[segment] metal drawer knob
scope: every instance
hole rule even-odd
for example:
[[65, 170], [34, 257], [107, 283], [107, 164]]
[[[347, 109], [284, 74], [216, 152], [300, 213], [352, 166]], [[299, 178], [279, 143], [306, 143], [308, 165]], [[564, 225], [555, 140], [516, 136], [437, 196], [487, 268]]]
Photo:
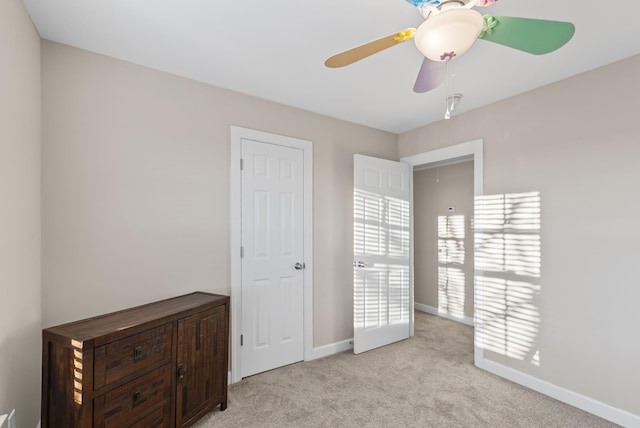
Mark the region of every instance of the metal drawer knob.
[[142, 348], [143, 347], [139, 346], [134, 349], [134, 353], [133, 357], [134, 361], [135, 361], [139, 360], [142, 356]]

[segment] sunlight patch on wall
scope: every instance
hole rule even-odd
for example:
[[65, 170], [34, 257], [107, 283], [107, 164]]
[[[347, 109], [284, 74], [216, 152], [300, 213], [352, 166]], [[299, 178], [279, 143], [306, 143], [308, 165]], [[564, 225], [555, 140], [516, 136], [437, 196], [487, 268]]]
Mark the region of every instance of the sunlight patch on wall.
[[476, 198], [474, 223], [476, 284], [476, 343], [484, 349], [539, 366], [540, 356], [537, 343], [540, 321], [538, 301], [541, 290], [541, 241], [540, 237], [541, 219], [541, 205], [539, 192], [482, 196]]
[[465, 261], [465, 248], [464, 244], [465, 234], [465, 215], [438, 216], [438, 311], [460, 319], [464, 318], [465, 290], [465, 275], [462, 269]]

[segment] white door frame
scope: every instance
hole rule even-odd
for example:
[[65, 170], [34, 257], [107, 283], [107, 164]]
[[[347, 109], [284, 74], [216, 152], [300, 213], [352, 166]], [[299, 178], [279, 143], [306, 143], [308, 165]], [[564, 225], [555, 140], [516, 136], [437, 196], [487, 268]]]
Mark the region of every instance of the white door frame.
[[303, 334], [304, 350], [304, 361], [312, 359], [313, 345], [313, 251], [312, 195], [313, 187], [312, 179], [313, 155], [311, 141], [264, 132], [231, 125], [230, 130], [231, 151], [230, 162], [230, 277], [231, 298], [230, 331], [231, 355], [230, 383], [235, 383], [241, 381], [240, 335], [242, 330], [241, 267], [240, 249], [241, 245], [241, 216], [242, 212], [241, 199], [241, 139], [246, 139], [299, 149], [303, 150], [304, 188], [304, 242], [303, 247], [305, 268], [303, 272], [304, 318]]
[[[483, 195], [483, 138], [451, 146], [402, 158], [401, 162], [407, 163], [412, 166], [414, 170], [432, 163], [448, 162], [463, 158], [473, 159], [474, 163], [474, 199]], [[475, 315], [481, 313], [477, 297], [479, 294], [478, 285], [475, 279], [479, 276], [480, 271], [474, 269], [474, 325], [475, 323]], [[474, 333], [474, 361], [476, 366], [481, 366], [483, 361], [483, 348], [476, 341], [476, 336]], [[413, 174], [410, 174], [411, 190], [411, 216], [410, 233], [413, 238], [414, 232], [413, 197]], [[414, 240], [411, 238], [410, 261], [410, 265], [413, 269], [414, 263]], [[411, 281], [411, 289], [413, 292], [414, 286], [413, 271], [411, 271], [410, 279]], [[413, 335], [413, 324], [411, 324], [411, 330], [410, 334]]]

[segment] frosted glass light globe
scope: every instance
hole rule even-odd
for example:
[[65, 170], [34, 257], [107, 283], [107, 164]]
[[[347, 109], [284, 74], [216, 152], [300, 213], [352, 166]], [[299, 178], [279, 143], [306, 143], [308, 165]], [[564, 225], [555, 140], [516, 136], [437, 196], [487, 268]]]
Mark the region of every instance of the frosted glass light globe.
[[414, 36], [414, 41], [419, 51], [426, 57], [434, 61], [445, 61], [461, 55], [470, 48], [478, 37], [484, 25], [484, 21], [481, 14], [475, 10], [463, 8], [445, 10], [431, 16], [416, 29]]

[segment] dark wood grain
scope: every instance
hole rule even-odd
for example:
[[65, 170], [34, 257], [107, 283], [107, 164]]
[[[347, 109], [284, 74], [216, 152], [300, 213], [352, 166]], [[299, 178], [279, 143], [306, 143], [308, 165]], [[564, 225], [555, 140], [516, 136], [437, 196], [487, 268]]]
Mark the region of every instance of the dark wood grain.
[[129, 426], [136, 421], [145, 417], [153, 410], [163, 406], [169, 408], [170, 392], [170, 380], [171, 372], [168, 364], [104, 394], [95, 399], [94, 422], [95, 427], [113, 428]]
[[154, 410], [150, 414], [135, 422], [129, 427], [134, 428], [168, 428], [172, 426], [170, 418], [170, 413], [166, 407], [168, 406], [164, 406]]
[[203, 414], [219, 404], [226, 403], [227, 398], [226, 377], [226, 359], [227, 352], [226, 340], [228, 336], [226, 307], [222, 306], [189, 317], [178, 321], [178, 366], [182, 371], [182, 376], [178, 379], [176, 409], [177, 427], [189, 426], [199, 419]]
[[94, 389], [98, 389], [113, 382], [132, 374], [144, 370], [154, 364], [162, 361], [169, 362], [171, 354], [172, 323], [163, 325], [101, 346], [95, 349], [94, 368]]
[[[92, 339], [96, 341], [96, 347], [119, 336], [124, 337], [141, 328], [146, 330], [150, 326], [163, 324], [168, 321], [177, 319], [201, 311], [202, 305], [209, 303], [214, 304], [219, 303], [221, 297], [229, 297], [214, 294], [199, 292], [195, 292], [190, 294], [143, 305], [128, 309], [48, 328], [47, 330], [65, 337], [72, 337], [80, 341], [84, 341]], [[124, 325], [127, 331], [121, 330]]]
[[[229, 331], [229, 297], [225, 296], [198, 292], [43, 330], [42, 391], [42, 428], [109, 427], [163, 427], [188, 426], [220, 403], [223, 410], [227, 401], [228, 341]], [[177, 377], [179, 365], [186, 375], [180, 383]], [[184, 407], [186, 417], [181, 416]]]

